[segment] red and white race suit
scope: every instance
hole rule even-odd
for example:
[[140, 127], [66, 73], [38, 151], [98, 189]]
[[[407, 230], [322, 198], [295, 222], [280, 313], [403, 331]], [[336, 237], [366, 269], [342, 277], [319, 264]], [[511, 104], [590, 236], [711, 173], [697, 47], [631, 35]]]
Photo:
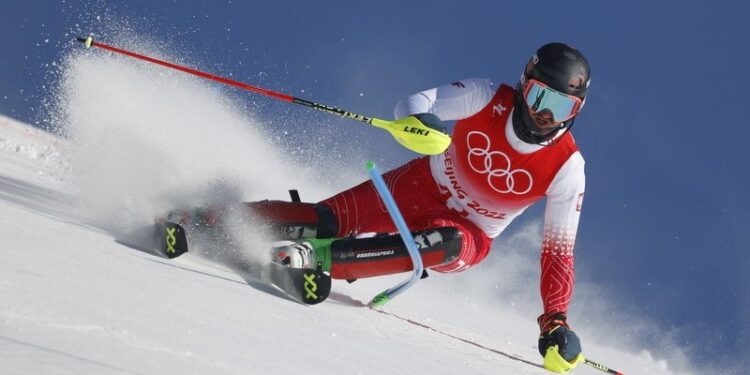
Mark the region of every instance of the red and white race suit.
[[[475, 265], [488, 254], [492, 240], [529, 206], [543, 197], [547, 197], [541, 257], [541, 291], [545, 313], [566, 312], [571, 298], [574, 278], [573, 248], [585, 189], [584, 161], [570, 133], [559, 135], [554, 144], [549, 146], [526, 143], [516, 136], [512, 124], [514, 88], [502, 84], [497, 90], [487, 79], [468, 79], [417, 93], [398, 103], [395, 110], [396, 118], [419, 113], [433, 113], [444, 121], [456, 120], [451, 146], [443, 154], [416, 159], [383, 175], [411, 229], [422, 229], [438, 226], [456, 226], [463, 234], [462, 251], [457, 261], [433, 269], [442, 272], [457, 272]], [[321, 202], [333, 208], [339, 223], [339, 235], [367, 232], [392, 232], [396, 230], [370, 181]]]

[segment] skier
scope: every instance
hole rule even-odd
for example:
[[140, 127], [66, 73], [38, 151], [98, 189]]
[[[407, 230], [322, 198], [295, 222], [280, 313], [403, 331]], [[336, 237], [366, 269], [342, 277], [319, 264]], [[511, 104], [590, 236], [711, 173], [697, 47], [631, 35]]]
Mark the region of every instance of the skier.
[[[395, 109], [396, 118], [414, 116], [427, 126], [442, 130], [442, 121], [456, 120], [451, 147], [443, 154], [415, 159], [385, 174], [384, 178], [416, 240], [426, 268], [439, 272], [459, 272], [476, 265], [488, 255], [492, 241], [525, 209], [543, 197], [547, 198], [541, 257], [541, 294], [545, 311], [537, 319], [540, 327], [539, 352], [562, 372], [573, 368], [582, 360], [580, 340], [567, 324], [567, 311], [573, 290], [574, 272], [573, 248], [584, 194], [584, 161], [569, 131], [584, 103], [590, 81], [590, 70], [587, 60], [577, 49], [563, 43], [550, 43], [539, 48], [527, 64], [515, 88], [505, 85], [494, 86], [488, 79], [467, 79], [417, 93], [399, 102]], [[348, 280], [411, 271], [410, 257], [372, 183], [368, 181], [318, 203], [267, 201], [245, 203], [244, 208], [270, 228], [276, 239], [294, 241], [274, 250], [275, 260], [294, 268], [318, 268], [330, 273], [332, 278]], [[201, 221], [213, 226], [225, 216], [217, 208], [200, 212]]]

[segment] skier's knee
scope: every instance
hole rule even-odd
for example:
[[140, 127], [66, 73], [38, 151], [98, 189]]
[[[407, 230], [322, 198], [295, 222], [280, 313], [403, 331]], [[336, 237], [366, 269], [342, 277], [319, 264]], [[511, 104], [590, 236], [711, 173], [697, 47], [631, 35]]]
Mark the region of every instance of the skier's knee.
[[452, 248], [456, 250], [450, 260], [431, 268], [434, 271], [445, 273], [461, 272], [481, 262], [487, 255], [490, 249], [491, 241], [481, 230], [473, 231], [471, 229], [461, 226], [452, 227], [456, 231], [455, 244]]
[[414, 239], [418, 246], [420, 253], [424, 254], [438, 248], [442, 251], [442, 257], [439, 261], [439, 263], [425, 264], [426, 267], [436, 266], [437, 265], [448, 264], [454, 261], [458, 258], [461, 252], [462, 240], [462, 234], [456, 227], [442, 227], [438, 228], [419, 231], [413, 233]]

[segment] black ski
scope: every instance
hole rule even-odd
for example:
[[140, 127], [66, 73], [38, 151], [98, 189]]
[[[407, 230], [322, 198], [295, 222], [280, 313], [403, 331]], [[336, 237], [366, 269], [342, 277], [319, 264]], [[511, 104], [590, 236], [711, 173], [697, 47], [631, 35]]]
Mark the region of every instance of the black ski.
[[331, 288], [331, 277], [320, 270], [290, 268], [277, 263], [271, 263], [270, 278], [272, 283], [294, 299], [305, 304], [313, 305], [324, 301], [328, 298]]
[[179, 224], [166, 221], [157, 224], [157, 230], [159, 233], [161, 249], [164, 255], [171, 259], [175, 258], [187, 252], [188, 250], [188, 244], [184, 228]]
[[[271, 263], [269, 275], [270, 282], [292, 298], [304, 304], [314, 305], [324, 301], [328, 298], [331, 288], [331, 277], [320, 270], [290, 268], [277, 263]], [[172, 259], [188, 252], [188, 243], [185, 229], [179, 224], [167, 221], [157, 221], [156, 228], [162, 253], [167, 257]]]

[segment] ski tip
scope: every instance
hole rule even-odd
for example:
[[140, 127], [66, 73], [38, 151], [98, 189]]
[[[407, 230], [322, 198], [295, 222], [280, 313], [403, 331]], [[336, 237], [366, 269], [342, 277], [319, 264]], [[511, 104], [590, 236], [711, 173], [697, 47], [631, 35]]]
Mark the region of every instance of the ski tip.
[[89, 36], [85, 38], [78, 37], [77, 40], [78, 41], [84, 44], [86, 48], [90, 48], [93, 42], [93, 37], [91, 36]]

